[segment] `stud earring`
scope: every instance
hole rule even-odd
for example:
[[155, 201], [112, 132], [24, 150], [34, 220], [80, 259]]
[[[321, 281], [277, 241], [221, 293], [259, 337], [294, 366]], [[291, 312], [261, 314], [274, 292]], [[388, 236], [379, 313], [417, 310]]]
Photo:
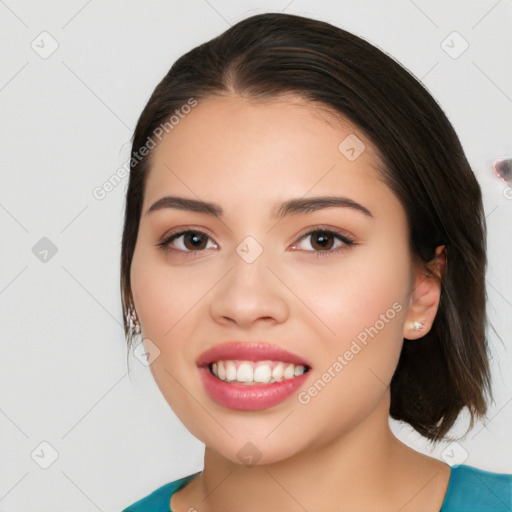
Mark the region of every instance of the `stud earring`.
[[136, 335], [139, 335], [141, 332], [141, 328], [135, 312], [131, 309], [130, 316], [131, 324], [131, 328], [132, 332]]
[[422, 322], [418, 321], [414, 321], [413, 323], [412, 321], [411, 327], [416, 331], [420, 331], [424, 328], [424, 324]]

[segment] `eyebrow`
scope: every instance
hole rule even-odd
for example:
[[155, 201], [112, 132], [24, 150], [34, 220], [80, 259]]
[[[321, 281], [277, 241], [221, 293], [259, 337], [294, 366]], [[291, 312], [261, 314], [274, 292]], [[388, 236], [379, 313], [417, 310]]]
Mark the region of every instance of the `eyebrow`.
[[[367, 208], [355, 201], [349, 198], [340, 196], [319, 196], [317, 197], [291, 199], [283, 202], [272, 210], [272, 217], [279, 219], [292, 215], [308, 213], [327, 208], [338, 207], [350, 208], [363, 214], [368, 217], [373, 218], [372, 214]], [[175, 196], [165, 196], [157, 201], [146, 211], [145, 216], [154, 211], [169, 208], [207, 214], [219, 218], [223, 215], [223, 211], [222, 207], [214, 203]]]

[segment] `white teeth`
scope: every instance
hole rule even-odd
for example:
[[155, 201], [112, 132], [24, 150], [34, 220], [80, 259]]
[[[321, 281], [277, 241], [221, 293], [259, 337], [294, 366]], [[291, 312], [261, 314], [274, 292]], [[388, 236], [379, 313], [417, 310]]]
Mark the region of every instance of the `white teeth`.
[[[225, 380], [226, 378], [226, 372], [225, 367], [223, 361], [219, 361], [217, 364], [217, 374], [220, 379]], [[215, 370], [214, 373], [215, 375]]]
[[275, 381], [279, 381], [282, 380], [284, 372], [284, 368], [282, 364], [279, 364], [274, 367], [272, 371], [272, 376]]
[[225, 360], [224, 365], [226, 372], [226, 379], [224, 379], [228, 381], [232, 381], [236, 380], [237, 374], [236, 366], [235, 365], [233, 361], [226, 361]]
[[272, 373], [269, 365], [267, 364], [260, 364], [255, 368], [254, 373], [254, 380], [255, 382], [264, 383], [269, 383], [272, 377]]
[[249, 382], [253, 381], [253, 369], [251, 364], [249, 363], [241, 363], [237, 370], [237, 381], [242, 382]]
[[294, 377], [294, 366], [293, 364], [289, 364], [289, 365], [285, 367], [284, 372], [284, 378], [287, 379]]
[[265, 383], [272, 383], [284, 380], [288, 380], [300, 375], [306, 371], [305, 366], [273, 361], [257, 361], [259, 362], [245, 361], [222, 360], [214, 362], [211, 366], [212, 373], [220, 379], [229, 382], [235, 381], [246, 384]]

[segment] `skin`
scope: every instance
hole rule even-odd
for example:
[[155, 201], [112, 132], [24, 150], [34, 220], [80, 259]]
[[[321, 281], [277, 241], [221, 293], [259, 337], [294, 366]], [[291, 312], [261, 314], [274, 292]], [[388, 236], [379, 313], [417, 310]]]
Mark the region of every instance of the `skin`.
[[[450, 477], [450, 467], [440, 461], [414, 451], [395, 438], [389, 427], [390, 384], [404, 340], [420, 338], [431, 328], [439, 304], [440, 284], [413, 263], [408, 248], [407, 219], [400, 201], [377, 176], [378, 152], [358, 127], [292, 95], [264, 102], [234, 95], [204, 99], [155, 147], [146, 186], [141, 220], [131, 270], [132, 297], [147, 345], [149, 339], [161, 352], [149, 367], [162, 394], [185, 426], [206, 445], [203, 472], [171, 498], [172, 511], [253, 512], [271, 508], [283, 511], [439, 511]], [[376, 322], [396, 302], [402, 307], [350, 362], [307, 404], [301, 404], [295, 394], [276, 406], [260, 411], [236, 411], [215, 403], [207, 396], [194, 361], [204, 350], [228, 340], [259, 341], [275, 344], [305, 358], [312, 367], [307, 381], [299, 391], [307, 390], [349, 347], [359, 333]], [[290, 198], [335, 195], [350, 197], [371, 211], [373, 219], [353, 209], [336, 207], [288, 216], [278, 222], [270, 215], [275, 205]], [[151, 205], [166, 194], [220, 204], [224, 212], [220, 219], [208, 214], [167, 208], [145, 214]], [[175, 240], [171, 246], [175, 251], [166, 252], [155, 245], [175, 228], [201, 230], [211, 237], [201, 252]], [[319, 255], [315, 237], [306, 236], [319, 226], [341, 230], [356, 241], [350, 247], [334, 238], [335, 247]], [[357, 159], [351, 162], [337, 148], [349, 134], [355, 134], [367, 147]], [[250, 234], [264, 250], [250, 265], [236, 253], [237, 246]], [[248, 441], [257, 447], [261, 457], [254, 466], [245, 466], [236, 454]], [[434, 262], [437, 275], [444, 271], [445, 260], [442, 246]], [[426, 325], [419, 334], [410, 325], [417, 319]]]

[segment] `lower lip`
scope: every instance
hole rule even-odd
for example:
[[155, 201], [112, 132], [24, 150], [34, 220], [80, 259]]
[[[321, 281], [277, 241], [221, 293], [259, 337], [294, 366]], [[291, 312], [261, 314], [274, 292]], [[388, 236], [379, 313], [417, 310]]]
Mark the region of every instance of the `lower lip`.
[[304, 373], [291, 379], [269, 384], [259, 384], [247, 385], [231, 382], [226, 382], [214, 376], [208, 367], [200, 367], [199, 370], [206, 390], [211, 399], [223, 406], [233, 409], [240, 410], [260, 410], [268, 408], [278, 404], [285, 400], [299, 388], [305, 381], [308, 377], [309, 372]]

